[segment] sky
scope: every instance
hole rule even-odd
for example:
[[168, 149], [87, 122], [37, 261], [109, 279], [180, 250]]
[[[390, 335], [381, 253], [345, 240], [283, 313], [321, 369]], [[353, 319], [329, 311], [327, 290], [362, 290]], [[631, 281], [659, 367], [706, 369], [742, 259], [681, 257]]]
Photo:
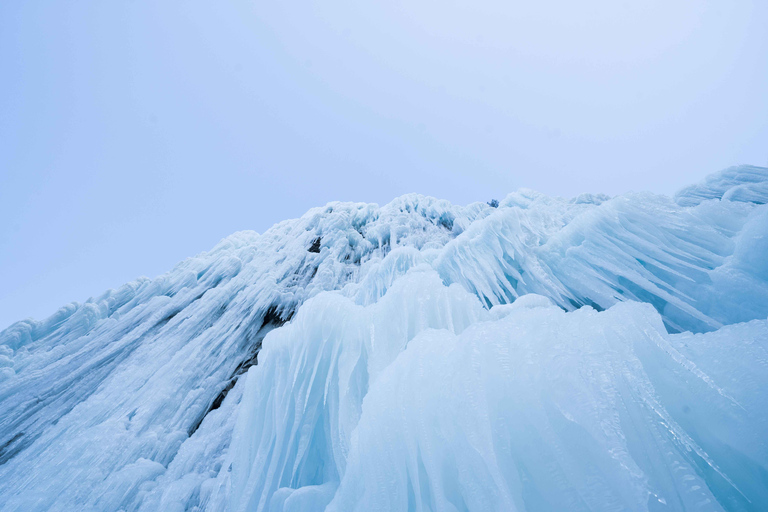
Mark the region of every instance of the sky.
[[568, 198], [586, 192], [614, 194], [645, 190], [667, 194], [736, 163], [768, 166], [768, 2], [671, 0], [506, 1], [488, 0], [286, 1], [45, 1], [5, 0], [0, 9], [0, 329], [26, 316], [43, 319], [70, 301], [82, 301], [141, 276], [155, 277], [237, 230], [265, 231], [273, 224], [334, 200], [386, 203], [402, 193], [417, 192], [462, 204], [499, 198], [522, 187]]

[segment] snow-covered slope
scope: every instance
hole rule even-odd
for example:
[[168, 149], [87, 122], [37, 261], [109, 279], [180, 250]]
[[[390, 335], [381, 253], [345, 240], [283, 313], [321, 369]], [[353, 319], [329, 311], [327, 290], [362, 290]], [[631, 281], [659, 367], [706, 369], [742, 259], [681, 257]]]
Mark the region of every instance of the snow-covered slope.
[[385, 206], [334, 202], [262, 233], [240, 232], [155, 280], [141, 279], [81, 304], [70, 304], [45, 321], [22, 320], [0, 333], [0, 511], [62, 510], [471, 511], [650, 510], [768, 510], [768, 195], [768, 168], [738, 167], [721, 172], [671, 198], [649, 194], [581, 196], [569, 201], [524, 190], [508, 195], [496, 209], [481, 202], [462, 207], [424, 196], [406, 195]]

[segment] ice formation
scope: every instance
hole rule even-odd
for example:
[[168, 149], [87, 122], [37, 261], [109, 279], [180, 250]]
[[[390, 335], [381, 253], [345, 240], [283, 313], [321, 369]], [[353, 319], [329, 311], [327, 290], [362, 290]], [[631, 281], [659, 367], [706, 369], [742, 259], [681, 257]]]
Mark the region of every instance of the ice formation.
[[44, 321], [19, 321], [0, 333], [0, 511], [201, 511], [759, 511], [768, 509], [768, 168], [742, 166], [724, 171], [671, 197], [648, 194], [583, 195], [569, 201], [523, 190], [510, 194], [495, 208], [480, 202], [463, 207], [417, 195], [406, 195], [385, 206], [335, 202], [260, 233], [240, 232], [155, 280], [141, 279], [81, 304], [69, 304]]

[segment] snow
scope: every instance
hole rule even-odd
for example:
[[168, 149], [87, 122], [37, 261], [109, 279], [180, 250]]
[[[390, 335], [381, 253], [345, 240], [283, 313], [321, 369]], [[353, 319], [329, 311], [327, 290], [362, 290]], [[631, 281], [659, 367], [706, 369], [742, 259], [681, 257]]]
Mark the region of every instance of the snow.
[[154, 280], [143, 278], [81, 304], [69, 304], [44, 321], [21, 320], [0, 334], [0, 510], [244, 510], [282, 511], [423, 510], [762, 510], [768, 508], [768, 307], [768, 169], [747, 166], [725, 170], [671, 198], [645, 193], [613, 197], [585, 194], [568, 201], [523, 189], [507, 196], [495, 209], [480, 201], [464, 207], [412, 193], [384, 206], [335, 202], [274, 226], [263, 234], [239, 232]]

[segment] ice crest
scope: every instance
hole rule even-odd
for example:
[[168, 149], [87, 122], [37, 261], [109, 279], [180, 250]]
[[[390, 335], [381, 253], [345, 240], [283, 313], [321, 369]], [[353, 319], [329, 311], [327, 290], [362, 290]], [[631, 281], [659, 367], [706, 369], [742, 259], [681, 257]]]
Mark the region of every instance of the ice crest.
[[729, 168], [709, 176], [701, 183], [684, 188], [675, 195], [675, 201], [682, 206], [695, 206], [706, 200], [717, 199], [763, 204], [768, 203], [768, 168], [746, 165]]

